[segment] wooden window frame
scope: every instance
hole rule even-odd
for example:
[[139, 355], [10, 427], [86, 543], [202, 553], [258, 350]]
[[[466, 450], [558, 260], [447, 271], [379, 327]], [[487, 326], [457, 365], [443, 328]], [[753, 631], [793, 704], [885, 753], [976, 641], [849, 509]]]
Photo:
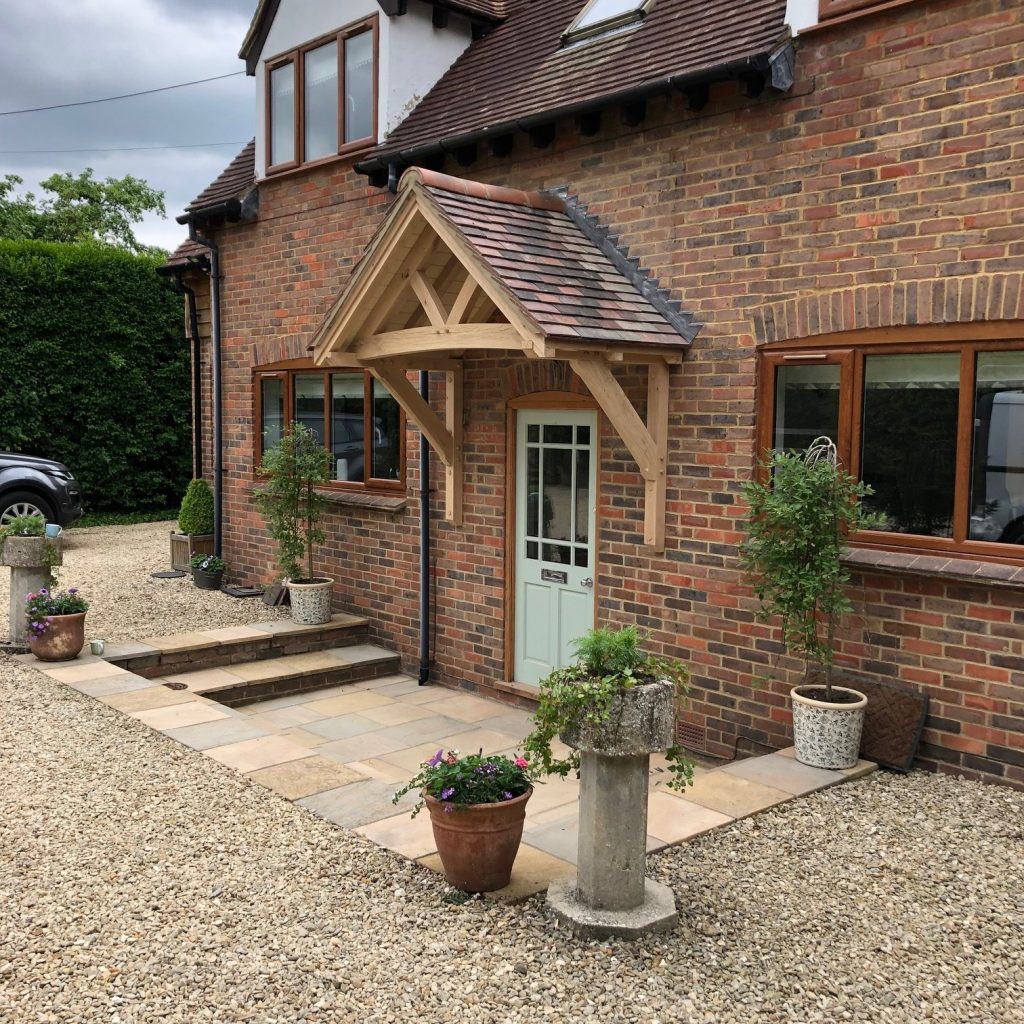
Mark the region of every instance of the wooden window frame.
[[977, 353], [992, 351], [1024, 351], [1024, 339], [960, 338], [917, 340], [898, 331], [887, 331], [857, 344], [848, 336], [834, 336], [827, 344], [815, 345], [813, 338], [794, 343], [777, 343], [760, 351], [758, 357], [759, 398], [758, 402], [757, 451], [758, 468], [774, 442], [777, 367], [797, 363], [840, 363], [840, 407], [837, 444], [840, 459], [853, 475], [859, 477], [864, 388], [864, 360], [872, 355], [912, 355], [960, 353], [959, 399], [956, 442], [957, 450], [954, 492], [953, 537], [947, 538], [864, 530], [849, 538], [855, 547], [900, 551], [916, 554], [1024, 565], [1024, 546], [969, 539], [970, 487], [974, 450], [975, 374]]
[[259, 468], [263, 454], [262, 380], [269, 378], [284, 380], [285, 408], [285, 425], [295, 423], [295, 401], [294, 380], [296, 376], [322, 376], [324, 380], [324, 411], [323, 436], [331, 447], [331, 375], [364, 375], [364, 480], [360, 482], [332, 480], [323, 485], [325, 489], [361, 493], [404, 494], [407, 484], [406, 416], [399, 404], [399, 478], [395, 480], [367, 477], [365, 472], [373, 466], [373, 447], [371, 442], [369, 453], [365, 451], [366, 438], [373, 439], [372, 418], [374, 377], [369, 371], [356, 369], [324, 368], [316, 366], [308, 360], [290, 360], [285, 362], [256, 367], [253, 371], [253, 476], [260, 480]]
[[[273, 175], [299, 168], [315, 167], [368, 149], [377, 144], [379, 108], [379, 20], [377, 15], [372, 15], [305, 43], [301, 46], [267, 59], [264, 68], [264, 122], [266, 175]], [[339, 145], [336, 152], [313, 160], [305, 160], [305, 54], [333, 42], [337, 43], [338, 63], [337, 127]], [[372, 130], [369, 136], [345, 143], [345, 40], [372, 31], [373, 67]], [[272, 164], [271, 76], [274, 71], [288, 65], [294, 66], [294, 159]]]

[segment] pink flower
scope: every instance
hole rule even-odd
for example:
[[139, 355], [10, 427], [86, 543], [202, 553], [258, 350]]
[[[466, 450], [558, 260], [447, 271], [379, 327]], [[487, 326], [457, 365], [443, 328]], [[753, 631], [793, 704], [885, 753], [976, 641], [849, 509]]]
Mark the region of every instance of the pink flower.
[[516, 766], [520, 768], [524, 768], [528, 767], [529, 762], [526, 758], [520, 755], [515, 758], [514, 762]]

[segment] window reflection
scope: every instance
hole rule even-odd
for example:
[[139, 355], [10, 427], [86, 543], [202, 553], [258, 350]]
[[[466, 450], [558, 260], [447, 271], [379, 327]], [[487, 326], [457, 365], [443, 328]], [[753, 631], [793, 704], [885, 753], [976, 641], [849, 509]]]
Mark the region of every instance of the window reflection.
[[775, 421], [773, 448], [780, 451], [806, 449], [817, 437], [826, 436], [834, 441], [838, 438], [841, 367], [835, 363], [834, 364], [780, 366], [777, 371]]

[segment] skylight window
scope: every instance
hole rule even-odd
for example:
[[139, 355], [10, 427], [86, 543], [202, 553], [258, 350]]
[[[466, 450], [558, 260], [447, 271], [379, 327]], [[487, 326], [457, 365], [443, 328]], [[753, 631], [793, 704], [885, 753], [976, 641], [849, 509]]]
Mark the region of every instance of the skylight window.
[[649, 9], [653, 6], [654, 0], [589, 0], [564, 37], [570, 41], [602, 34], [611, 30], [640, 21]]

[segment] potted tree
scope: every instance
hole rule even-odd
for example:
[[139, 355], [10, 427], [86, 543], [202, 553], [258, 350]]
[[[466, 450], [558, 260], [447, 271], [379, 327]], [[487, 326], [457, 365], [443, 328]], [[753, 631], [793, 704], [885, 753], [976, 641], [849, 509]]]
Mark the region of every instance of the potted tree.
[[326, 504], [325, 498], [315, 489], [330, 480], [330, 455], [311, 430], [300, 424], [292, 424], [273, 447], [264, 454], [259, 471], [266, 479], [265, 486], [257, 492], [255, 498], [258, 509], [267, 518], [268, 534], [278, 543], [278, 558], [289, 593], [292, 619], [299, 624], [315, 625], [330, 622], [332, 578], [314, 575], [313, 549], [325, 539], [320, 523]]
[[508, 886], [523, 832], [526, 804], [533, 792], [527, 759], [520, 756], [512, 758], [502, 755], [486, 756], [481, 752], [461, 758], [457, 752], [440, 749], [421, 768], [414, 778], [392, 797], [395, 804], [410, 791], [420, 791], [421, 798], [412, 811], [414, 817], [426, 805], [430, 814], [433, 833], [446, 878], [452, 886], [466, 892], [490, 892]]
[[220, 591], [222, 580], [226, 567], [224, 560], [214, 555], [207, 555], [197, 554], [192, 557], [190, 564], [194, 585], [199, 589], [214, 591]]
[[83, 648], [85, 641], [85, 619], [89, 604], [75, 587], [64, 591], [52, 591], [46, 587], [27, 595], [26, 604], [27, 633], [30, 650], [41, 661], [62, 661], [75, 659]]
[[750, 510], [749, 532], [741, 550], [740, 563], [761, 603], [759, 617], [763, 622], [779, 617], [784, 648], [808, 661], [807, 679], [791, 690], [795, 754], [799, 762], [832, 770], [852, 767], [857, 761], [867, 698], [859, 691], [833, 683], [837, 622], [853, 607], [846, 592], [849, 576], [841, 562], [848, 533], [876, 525], [878, 519], [863, 508], [862, 499], [873, 492], [841, 468], [833, 441], [819, 436], [806, 451], [773, 451], [762, 464], [763, 476], [744, 487]]
[[179, 511], [178, 522], [179, 532], [171, 531], [170, 537], [172, 570], [189, 571], [194, 555], [212, 555], [214, 551], [214, 504], [212, 491], [204, 479], [198, 477], [189, 483]]

